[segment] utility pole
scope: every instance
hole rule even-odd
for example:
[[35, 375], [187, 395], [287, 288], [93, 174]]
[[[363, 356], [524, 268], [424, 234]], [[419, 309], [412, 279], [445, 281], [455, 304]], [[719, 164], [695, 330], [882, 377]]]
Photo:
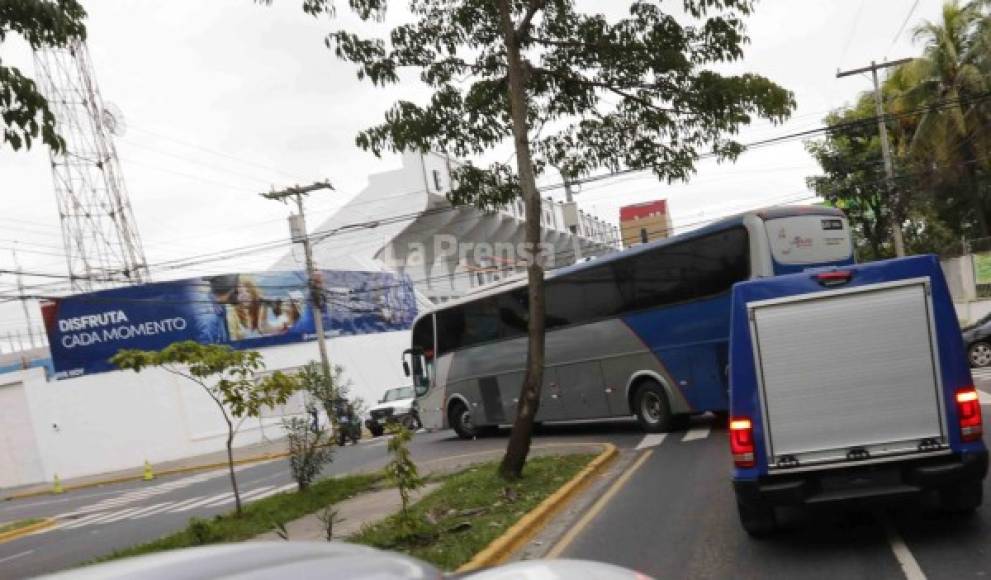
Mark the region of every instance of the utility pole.
[[306, 227], [303, 197], [314, 191], [324, 189], [335, 190], [329, 181], [314, 183], [305, 187], [295, 186], [260, 194], [263, 198], [281, 201], [288, 204], [288, 198], [295, 197], [298, 213], [290, 216], [289, 220], [292, 242], [303, 243], [310, 294], [311, 305], [323, 372], [326, 377], [332, 377], [323, 323], [323, 306], [324, 302], [322, 288], [317, 280], [313, 261], [311, 244]]
[[874, 86], [874, 93], [876, 112], [886, 176], [886, 187], [892, 208], [892, 238], [896, 256], [901, 257], [905, 255], [904, 242], [902, 228], [902, 215], [898, 197], [895, 191], [893, 182], [894, 174], [887, 132], [884, 120], [885, 115], [881, 88], [878, 76], [878, 70], [904, 64], [915, 60], [911, 58], [907, 58], [878, 64], [873, 60], [870, 66], [846, 71], [837, 71], [836, 78], [844, 77], [867, 72], [871, 72]]
[[16, 254], [16, 250], [12, 250], [13, 259], [17, 273], [17, 285], [18, 293], [26, 322], [29, 341], [31, 348], [35, 348], [35, 342], [33, 329], [26, 298], [24, 298], [25, 294], [22, 278], [22, 274]]

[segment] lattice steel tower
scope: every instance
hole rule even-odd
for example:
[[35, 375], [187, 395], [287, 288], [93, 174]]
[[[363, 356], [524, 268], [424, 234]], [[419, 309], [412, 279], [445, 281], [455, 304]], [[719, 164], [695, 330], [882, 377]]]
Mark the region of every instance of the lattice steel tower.
[[106, 109], [100, 95], [85, 42], [78, 40], [63, 48], [45, 48], [34, 53], [37, 81], [56, 119], [58, 131], [65, 141], [65, 150], [50, 157], [69, 275], [74, 290], [87, 290], [112, 285], [148, 281], [147, 265], [125, 186], [113, 139], [122, 127], [120, 115]]

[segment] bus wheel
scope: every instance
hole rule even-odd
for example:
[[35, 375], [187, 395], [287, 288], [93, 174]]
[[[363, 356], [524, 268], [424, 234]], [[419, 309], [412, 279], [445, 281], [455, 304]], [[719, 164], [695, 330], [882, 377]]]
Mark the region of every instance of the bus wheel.
[[450, 407], [449, 414], [449, 423], [461, 439], [472, 439], [476, 437], [477, 433], [477, 429], [474, 425], [472, 420], [471, 413], [467, 406], [460, 402], [456, 402]]
[[634, 399], [634, 412], [643, 430], [650, 433], [665, 432], [672, 428], [672, 416], [669, 403], [666, 394], [660, 384], [654, 381], [648, 381], [641, 384], [637, 390]]

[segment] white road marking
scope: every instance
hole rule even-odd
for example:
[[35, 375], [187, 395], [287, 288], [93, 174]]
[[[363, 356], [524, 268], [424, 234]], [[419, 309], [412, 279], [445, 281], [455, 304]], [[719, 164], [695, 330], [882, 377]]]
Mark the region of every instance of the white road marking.
[[275, 486], [269, 485], [270, 486], [265, 486], [241, 493], [242, 502], [253, 498], [273, 488]]
[[128, 510], [115, 517], [98, 522], [98, 523], [103, 524], [111, 523], [125, 519], [133, 519], [144, 513], [149, 512], [166, 505], [172, 505], [173, 502], [165, 502], [156, 504], [135, 510]]
[[194, 502], [199, 502], [202, 498], [202, 496], [197, 496], [177, 503], [171, 506], [169, 510], [171, 512], [175, 512], [180, 511], [184, 507]]
[[35, 552], [35, 550], [29, 550], [23, 552], [6, 557], [0, 559], [0, 563], [6, 562], [18, 558], [31, 554]]
[[84, 526], [95, 520], [106, 517], [110, 514], [104, 512], [92, 514], [76, 520], [64, 522], [60, 524], [59, 529], [64, 529], [66, 530]]
[[87, 526], [93, 524], [101, 523], [106, 520], [114, 518], [120, 515], [126, 515], [138, 510], [138, 507], [109, 512], [102, 512], [74, 522], [68, 523], [60, 528], [68, 531], [69, 530]]
[[926, 577], [919, 564], [904, 541], [887, 518], [883, 516], [880, 516], [881, 523], [884, 528], [889, 544], [907, 580], [926, 580]]
[[663, 442], [667, 435], [667, 433], [658, 433], [656, 434], [649, 434], [645, 435], [638, 445], [634, 449], [639, 450], [658, 446]]
[[231, 494], [231, 492], [227, 492], [204, 499], [202, 499], [196, 502], [189, 504], [182, 508], [173, 511], [177, 512], [181, 512], [188, 511], [214, 501]]
[[[63, 519], [81, 515], [94, 514], [101, 511], [100, 515], [105, 515], [104, 512], [179, 489], [224, 475], [229, 473], [227, 469], [217, 469], [190, 476], [177, 480], [159, 484], [149, 488], [126, 491], [120, 495], [102, 500], [94, 504], [53, 516], [57, 519]], [[253, 465], [240, 465], [235, 467], [236, 473]]]
[[227, 492], [218, 499], [202, 505], [201, 507], [207, 508], [218, 507], [234, 500], [234, 496], [233, 492]]
[[267, 491], [252, 498], [252, 501], [256, 501], [261, 499], [297, 488], [297, 483], [291, 483], [286, 485]]
[[687, 442], [708, 437], [711, 431], [711, 425], [698, 425], [693, 427], [688, 431], [685, 434], [682, 439], [682, 442]]
[[977, 390], [981, 406], [991, 406], [991, 394], [987, 393], [979, 389]]
[[164, 504], [158, 504], [162, 507], [159, 508], [133, 514], [126, 519], [139, 519], [147, 517], [168, 511], [175, 505], [175, 502], [168, 502]]

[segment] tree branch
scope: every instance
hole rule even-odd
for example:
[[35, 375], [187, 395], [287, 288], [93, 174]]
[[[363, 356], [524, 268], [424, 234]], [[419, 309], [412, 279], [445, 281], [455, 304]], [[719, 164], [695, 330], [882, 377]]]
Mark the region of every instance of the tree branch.
[[637, 88], [650, 89], [649, 85], [642, 85], [635, 87], [627, 87], [614, 85], [606, 82], [588, 79], [579, 75], [566, 75], [544, 68], [533, 68], [534, 71], [547, 74], [563, 80], [585, 85], [606, 90], [622, 97], [638, 103], [647, 108], [656, 112], [663, 113], [672, 113], [680, 115], [689, 115], [694, 113], [675, 108], [668, 108], [659, 106], [652, 102], [651, 100], [628, 92], [629, 88]]
[[521, 40], [527, 37], [532, 20], [538, 11], [544, 8], [545, 0], [530, 0], [528, 4], [527, 11], [524, 16], [515, 32], [517, 39]]
[[227, 414], [227, 410], [219, 399], [215, 395], [211, 389], [203, 382], [190, 374], [184, 373], [175, 368], [168, 365], [161, 365], [161, 368], [172, 374], [185, 378], [201, 386], [208, 395], [219, 407], [225, 420], [230, 428], [232, 424]]

